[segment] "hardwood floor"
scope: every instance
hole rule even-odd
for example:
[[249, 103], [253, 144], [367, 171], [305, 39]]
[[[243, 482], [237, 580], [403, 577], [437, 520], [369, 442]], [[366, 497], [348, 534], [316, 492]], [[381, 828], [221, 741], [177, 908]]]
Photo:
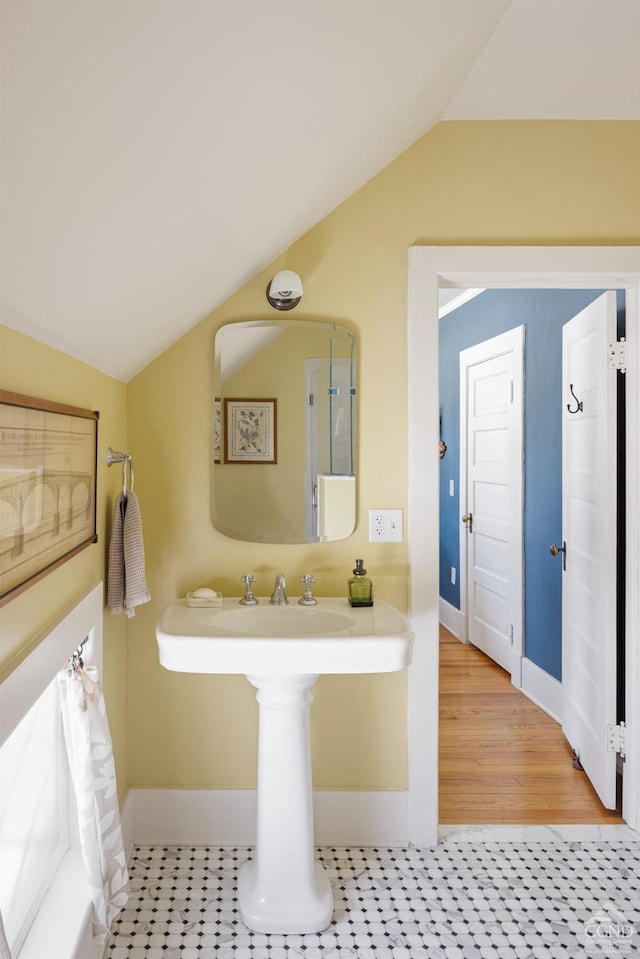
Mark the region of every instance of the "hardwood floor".
[[623, 822], [619, 812], [604, 809], [584, 772], [575, 769], [572, 764], [572, 751], [558, 724], [513, 686], [509, 675], [475, 647], [461, 643], [441, 626], [440, 635], [440, 810], [439, 821], [443, 824], [526, 824], [581, 823], [614, 824]]

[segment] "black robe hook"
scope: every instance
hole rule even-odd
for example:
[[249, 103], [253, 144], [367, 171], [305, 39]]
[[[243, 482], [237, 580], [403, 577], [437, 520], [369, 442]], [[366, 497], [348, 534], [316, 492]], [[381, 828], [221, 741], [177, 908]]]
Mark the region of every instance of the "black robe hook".
[[571, 403], [567, 404], [567, 409], [570, 414], [574, 414], [583, 411], [583, 402], [577, 398], [573, 388], [573, 384], [570, 384], [570, 390], [571, 394], [577, 405], [577, 409], [571, 409]]

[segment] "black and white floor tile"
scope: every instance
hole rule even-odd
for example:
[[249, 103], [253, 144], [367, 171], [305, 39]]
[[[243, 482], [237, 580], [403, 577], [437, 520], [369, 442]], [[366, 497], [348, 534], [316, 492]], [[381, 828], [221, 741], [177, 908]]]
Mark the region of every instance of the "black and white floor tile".
[[322, 933], [300, 935], [268, 935], [249, 931], [240, 919], [236, 894], [237, 871], [253, 854], [248, 847], [136, 846], [130, 861], [132, 896], [117, 920], [104, 959], [421, 959], [570, 959], [574, 957], [640, 955], [640, 844], [623, 833], [613, 840], [548, 838], [488, 838], [487, 832], [472, 842], [452, 829], [434, 850], [386, 848], [320, 848], [317, 853], [331, 880], [335, 903], [334, 922]]

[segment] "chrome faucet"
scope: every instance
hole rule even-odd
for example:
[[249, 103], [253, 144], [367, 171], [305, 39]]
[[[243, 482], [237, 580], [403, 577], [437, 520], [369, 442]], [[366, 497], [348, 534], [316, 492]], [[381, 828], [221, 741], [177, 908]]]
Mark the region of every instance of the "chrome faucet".
[[246, 605], [250, 606], [258, 604], [258, 600], [254, 596], [252, 588], [253, 584], [256, 580], [255, 574], [248, 574], [241, 577], [241, 581], [245, 583], [245, 592], [243, 597], [238, 601], [242, 605]]
[[313, 606], [318, 604], [318, 601], [312, 596], [311, 586], [316, 580], [315, 576], [308, 574], [301, 576], [300, 582], [304, 584], [304, 594], [298, 601], [299, 604], [305, 606]]
[[283, 573], [276, 574], [274, 590], [269, 601], [271, 605], [288, 605], [289, 601], [286, 595], [286, 581]]

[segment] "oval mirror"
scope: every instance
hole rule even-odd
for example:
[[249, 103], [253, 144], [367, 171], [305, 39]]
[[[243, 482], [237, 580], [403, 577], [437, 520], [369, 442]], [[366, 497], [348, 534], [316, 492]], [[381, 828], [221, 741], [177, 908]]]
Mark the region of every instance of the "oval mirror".
[[264, 543], [304, 543], [328, 541], [349, 537], [356, 523], [355, 459], [356, 355], [354, 334], [345, 326], [322, 321], [277, 319], [228, 323], [218, 330], [215, 341], [213, 424], [213, 460], [211, 472], [211, 516], [214, 527], [231, 538]]

